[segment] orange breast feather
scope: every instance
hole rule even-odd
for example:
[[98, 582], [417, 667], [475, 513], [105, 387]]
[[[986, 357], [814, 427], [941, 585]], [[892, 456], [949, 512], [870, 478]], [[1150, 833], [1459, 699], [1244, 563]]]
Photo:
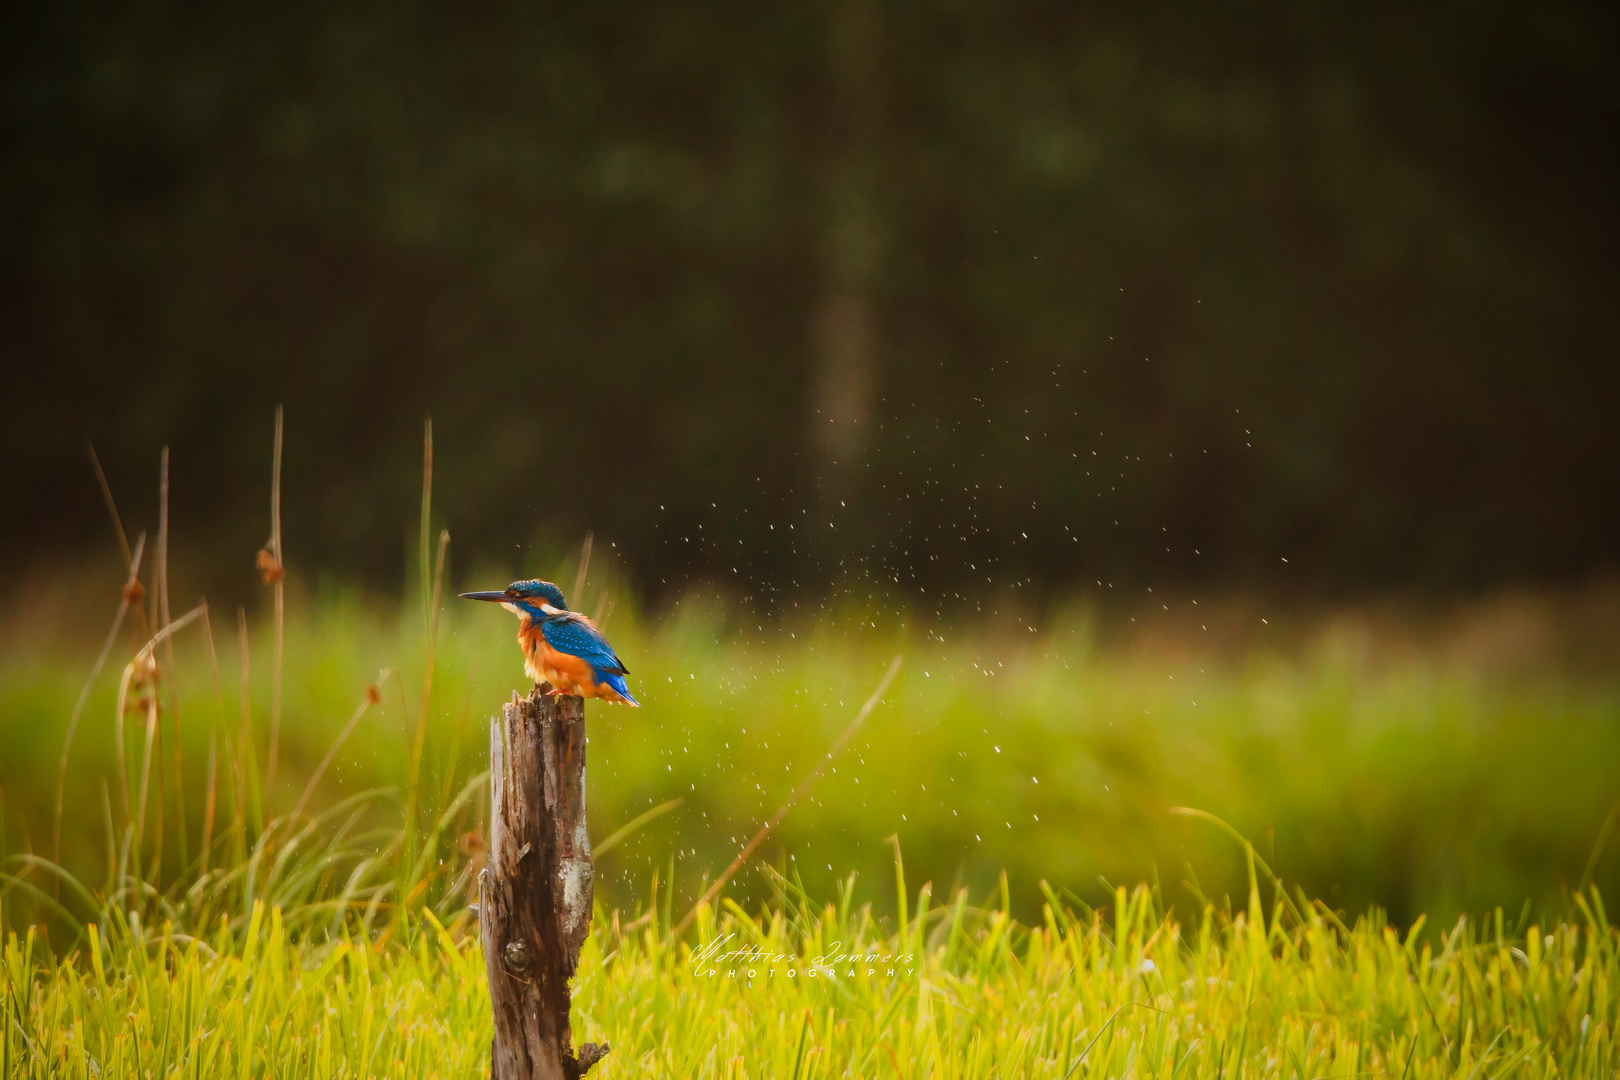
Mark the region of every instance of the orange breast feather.
[[555, 650], [545, 640], [539, 623], [526, 620], [520, 626], [518, 638], [525, 656], [525, 672], [537, 682], [545, 682], [565, 693], [586, 697], [596, 697], [598, 689], [591, 666], [581, 658]]
[[542, 641], [540, 658], [541, 666], [547, 681], [560, 690], [584, 697], [594, 697], [596, 688], [594, 673], [589, 665], [581, 658], [557, 651]]

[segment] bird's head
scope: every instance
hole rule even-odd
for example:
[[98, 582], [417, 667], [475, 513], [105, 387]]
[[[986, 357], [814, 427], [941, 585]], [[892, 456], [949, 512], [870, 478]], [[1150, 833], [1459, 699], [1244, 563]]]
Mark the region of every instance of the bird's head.
[[463, 598], [501, 603], [504, 607], [520, 616], [541, 619], [568, 610], [563, 594], [555, 584], [544, 580], [532, 579], [515, 581], [503, 590], [474, 592], [460, 594]]

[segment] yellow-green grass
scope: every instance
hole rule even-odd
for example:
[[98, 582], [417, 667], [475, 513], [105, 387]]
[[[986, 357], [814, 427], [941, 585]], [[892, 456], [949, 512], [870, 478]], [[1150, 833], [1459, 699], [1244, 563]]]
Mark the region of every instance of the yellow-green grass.
[[[1534, 916], [1565, 914], [1568, 894], [1590, 879], [1612, 894], [1620, 885], [1616, 838], [1595, 848], [1619, 792], [1620, 688], [1612, 674], [1585, 677], [1464, 657], [1436, 642], [1383, 644], [1326, 623], [1224, 658], [1196, 631], [1146, 647], [1105, 646], [1085, 617], [965, 635], [911, 625], [905, 616], [860, 612], [771, 629], [691, 600], [652, 620], [621, 604], [606, 622], [645, 707], [589, 706], [591, 819], [598, 839], [655, 805], [684, 800], [601, 860], [599, 889], [605, 902], [627, 909], [655, 869], [689, 903], [826, 750], [896, 652], [907, 658], [896, 683], [858, 738], [764, 848], [761, 858], [828, 894], [849, 870], [860, 871], [862, 897], [881, 896], [894, 834], [922, 879], [984, 891], [1006, 870], [1016, 914], [1036, 918], [1042, 879], [1095, 903], [1107, 899], [1107, 882], [1157, 880], [1184, 916], [1247, 887], [1237, 850], [1206, 823], [1169, 814], [1179, 804], [1215, 812], [1251, 838], [1282, 874], [1344, 913], [1381, 905], [1400, 923], [1426, 912], [1436, 924], [1530, 901]], [[351, 829], [425, 833], [485, 765], [488, 714], [524, 683], [510, 616], [488, 605], [446, 604], [420, 767], [413, 782], [411, 739], [422, 716], [425, 650], [420, 612], [337, 592], [290, 603], [279, 781], [249, 825], [290, 812], [381, 667], [394, 670], [310, 797], [317, 812], [362, 791], [382, 791]], [[166, 889], [197, 876], [210, 734], [216, 739], [218, 819], [212, 865], [228, 860], [239, 711], [234, 617], [214, 612], [220, 691], [198, 625], [180, 632], [170, 688], [178, 707], [184, 789], [173, 786], [172, 740], [155, 755], [143, 875]], [[46, 635], [14, 636], [0, 660], [0, 856], [49, 855], [57, 765], [68, 717], [93, 657]], [[130, 649], [122, 642], [91, 693], [68, 765], [62, 861], [85, 883], [106, 891], [115, 873], [110, 858], [125, 830], [112, 741], [117, 683]], [[252, 624], [249, 774], [262, 781], [268, 737], [270, 633]], [[469, 857], [457, 838], [480, 830], [484, 792], [472, 792], [443, 825], [430, 867], [453, 880]], [[0, 881], [13, 926], [55, 917], [28, 892]], [[145, 713], [125, 724], [128, 785], [139, 791]], [[746, 873], [728, 894], [750, 905], [768, 894], [760, 874]], [[0, 868], [58, 893], [37, 868]], [[449, 919], [457, 897], [437, 885], [431, 899]], [[347, 869], [368, 849], [350, 836]], [[163, 711], [158, 733], [170, 741], [174, 716]], [[154, 876], [157, 820], [165, 838]], [[187, 831], [175, 828], [182, 793]]]
[[[1614, 683], [1538, 672], [1512, 677], [1432, 651], [1356, 653], [1341, 637], [1217, 662], [1213, 651], [1100, 649], [1083, 619], [962, 639], [868, 614], [752, 633], [708, 607], [647, 622], [620, 612], [608, 627], [633, 667], [643, 710], [590, 707], [591, 814], [598, 839], [671, 798], [685, 801], [599, 856], [599, 911], [577, 985], [576, 1036], [615, 1044], [601, 1076], [994, 1076], [1183, 1080], [1560, 1076], [1613, 1076], [1620, 945], [1598, 898], [1616, 873], [1603, 830], [1620, 743]], [[184, 637], [166, 681], [158, 731], [170, 737], [178, 720], [183, 785], [175, 782], [171, 742], [155, 748], [148, 827], [138, 840], [121, 805], [111, 733], [120, 658], [93, 688], [70, 766], [62, 870], [45, 861], [57, 757], [86, 661], [42, 640], [8, 648], [0, 675], [6, 820], [0, 824], [0, 927], [8, 927], [0, 1038], [5, 1076], [477, 1076], [486, 1066], [489, 1029], [484, 966], [464, 905], [479, 858], [485, 716], [522, 681], [509, 621], [486, 609], [447, 614], [426, 710], [423, 624], [338, 596], [295, 606], [289, 629], [280, 784], [262, 792], [269, 674], [257, 660], [249, 675], [249, 748], [241, 747], [234, 649], [222, 639], [219, 690], [202, 640]], [[836, 737], [893, 652], [907, 656], [901, 679], [851, 747], [724, 899], [679, 941], [666, 928]], [[1302, 890], [1255, 885], [1254, 865], [1215, 822], [1169, 812], [1183, 804], [1228, 817]], [[1370, 899], [1475, 913], [1427, 925], [1415, 915], [1349, 917]], [[126, 723], [126, 784], [137, 792], [144, 776], [144, 713]], [[200, 851], [211, 739], [216, 813], [206, 872]], [[902, 848], [922, 892], [885, 887]], [[1142, 880], [1157, 881], [1127, 894], [1095, 879]]]
[[[776, 903], [751, 914], [728, 902], [717, 921], [707, 907], [685, 942], [668, 939], [656, 900], [637, 927], [599, 913], [577, 977], [573, 1026], [577, 1040], [610, 1041], [614, 1050], [594, 1075], [604, 1077], [999, 1077], [1311, 1080], [1368, 1076], [1413, 1079], [1612, 1078], [1620, 1062], [1613, 1040], [1620, 997], [1620, 942], [1594, 891], [1575, 900], [1576, 919], [1515, 934], [1499, 913], [1479, 925], [1464, 920], [1430, 942], [1372, 915], [1347, 928], [1325, 908], [1279, 896], [1266, 911], [1255, 888], [1245, 909], [1229, 917], [1211, 905], [1185, 925], [1166, 915], [1153, 889], [1117, 890], [1109, 912], [1076, 912], [1050, 896], [1035, 926], [1019, 925], [1004, 906], [970, 907], [963, 892], [934, 908], [927, 888], [907, 901], [902, 878], [895, 920], [878, 919], [845, 888], [836, 903], [818, 907], [779, 879]], [[208, 926], [147, 925], [109, 915], [71, 954], [52, 961], [32, 932], [5, 940], [0, 1077], [17, 1078], [198, 1077], [476, 1077], [486, 1071], [490, 1026], [484, 960], [463, 916], [445, 927], [427, 910], [376, 939], [344, 929], [333, 935], [297, 933], [262, 903]]]
[[[654, 621], [617, 609], [607, 629], [629, 661], [642, 710], [590, 703], [590, 807], [598, 838], [666, 800], [685, 800], [602, 860], [600, 888], [609, 904], [627, 908], [656, 867], [683, 901], [695, 897], [838, 735], [895, 652], [907, 657], [898, 682], [852, 746], [766, 845], [762, 857], [826, 893], [850, 870], [881, 882], [895, 833], [924, 878], [983, 889], [1008, 872], [1015, 911], [1034, 919], [1042, 880], [1096, 902], [1110, 881], [1162, 880], [1167, 900], [1195, 913], [1203, 896], [1244, 895], [1243, 866], [1225, 836], [1167, 811], [1188, 804], [1231, 820], [1287, 878], [1346, 913], [1382, 904], [1398, 922], [1507, 909], [1562, 913], [1583, 879], [1620, 888], [1620, 857], [1594, 845], [1619, 792], [1620, 696], [1614, 677], [1577, 678], [1545, 669], [1506, 675], [1489, 662], [1462, 662], [1438, 648], [1368, 648], [1338, 630], [1309, 631], [1287, 646], [1222, 658], [1175, 639], [1161, 648], [1106, 649], [1079, 616], [1028, 630], [962, 636], [910, 627], [903, 615], [850, 614], [772, 631], [689, 600]], [[335, 594], [294, 601], [288, 631], [280, 779], [252, 823], [288, 812], [383, 665], [397, 672], [339, 750], [308, 804], [317, 811], [365, 789], [385, 792], [355, 827], [399, 831], [415, 788], [415, 831], [424, 832], [484, 765], [487, 714], [524, 682], [508, 614], [454, 600], [445, 610], [418, 780], [411, 782], [411, 736], [422, 715], [424, 648], [421, 614]], [[13, 640], [0, 661], [0, 853], [49, 855], [52, 806], [65, 725], [92, 659], [56, 641]], [[152, 767], [152, 813], [165, 827], [159, 883], [190, 880], [198, 868], [211, 732], [217, 747], [217, 866], [235, 801], [229, 760], [239, 728], [237, 644], [214, 612], [219, 692], [199, 626], [180, 632], [172, 689], [180, 723], [186, 837], [175, 829], [172, 742], [160, 746]], [[110, 881], [110, 835], [124, 836], [112, 733], [119, 674], [129, 652], [121, 645], [92, 690], [69, 764], [63, 844], [64, 865], [97, 888]], [[263, 779], [271, 678], [267, 627], [253, 627], [249, 773]], [[466, 861], [456, 838], [480, 828], [483, 793], [473, 793], [444, 827], [437, 859]], [[131, 793], [140, 787], [145, 715], [128, 716], [125, 761]], [[766, 895], [759, 874], [745, 874], [731, 893], [746, 904]], [[10, 895], [10, 920], [46, 918], [23, 893]], [[152, 823], [143, 842], [149, 872], [158, 834]], [[163, 711], [159, 735], [171, 738], [173, 717]]]

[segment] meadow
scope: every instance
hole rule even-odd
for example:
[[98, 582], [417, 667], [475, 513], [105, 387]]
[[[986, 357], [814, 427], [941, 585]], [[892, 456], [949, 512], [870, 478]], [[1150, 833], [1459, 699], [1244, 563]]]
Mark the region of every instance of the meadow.
[[[1505, 933], [1501, 914], [1479, 926], [1462, 920], [1433, 946], [1368, 917], [1347, 928], [1328, 910], [1278, 897], [1268, 911], [1254, 887], [1247, 908], [1230, 917], [1211, 908], [1186, 928], [1164, 914], [1152, 889], [1118, 889], [1110, 912], [1077, 912], [1051, 898], [1037, 926], [1019, 926], [1003, 907], [973, 908], [964, 892], [933, 909], [925, 887], [908, 913], [902, 872], [895, 918], [881, 925], [844, 890], [838, 902], [817, 907], [782, 881], [775, 906], [752, 916], [730, 903], [719, 919], [705, 906], [692, 943], [671, 942], [652, 905], [639, 928], [599, 917], [575, 978], [575, 1039], [607, 1040], [614, 1049], [593, 1075], [724, 1077], [1157, 1077], [1161, 1080], [1379, 1075], [1411, 1080], [1446, 1077], [1611, 1077], [1620, 1061], [1613, 1038], [1620, 996], [1620, 942], [1595, 893], [1578, 899], [1581, 922]], [[71, 959], [40, 972], [33, 934], [4, 943], [6, 1030], [0, 1037], [0, 1075], [19, 1078], [132, 1076], [471, 1077], [486, 1069], [490, 1028], [483, 956], [463, 934], [465, 918], [446, 928], [426, 909], [388, 941], [342, 932], [319, 938], [295, 934], [260, 901], [245, 920], [227, 917], [194, 935], [114, 920], [106, 937], [94, 929]]]
[[[682, 900], [694, 899], [826, 751], [896, 654], [905, 657], [899, 676], [856, 739], [764, 846], [761, 859], [826, 896], [851, 872], [880, 898], [896, 835], [918, 880], [985, 893], [1005, 870], [1017, 915], [1037, 916], [1041, 882], [1103, 904], [1113, 885], [1152, 880], [1184, 914], [1246, 889], [1240, 849], [1222, 832], [1170, 808], [1195, 807], [1232, 823], [1286, 879], [1350, 915], [1376, 904], [1403, 926], [1423, 914], [1441, 924], [1501, 906], [1564, 913], [1569, 892], [1589, 883], [1620, 888], [1620, 856], [1594, 848], [1620, 793], [1620, 664], [1613, 594], [1508, 598], [1423, 618], [1379, 608], [1312, 615], [1207, 599], [1143, 603], [1128, 616], [1076, 607], [967, 636], [883, 610], [822, 611], [799, 622], [760, 626], [742, 605], [695, 593], [650, 616], [588, 585], [583, 609], [604, 610], [644, 708], [589, 704], [591, 823], [601, 839], [651, 809], [666, 808], [601, 860], [599, 890], [620, 908], [643, 894], [654, 868]], [[213, 738], [218, 845], [240, 801], [255, 827], [294, 808], [322, 760], [333, 755], [306, 808], [319, 811], [364, 792], [366, 829], [427, 829], [487, 763], [487, 718], [525, 682], [509, 614], [456, 599], [443, 604], [429, 686], [422, 607], [332, 590], [289, 600], [276, 787], [264, 791], [274, 684], [272, 624], [262, 615], [248, 622], [246, 680], [232, 611], [195, 624], [176, 633], [151, 770], [146, 851], [162, 856], [152, 879], [173, 883], [197, 860]], [[50, 599], [26, 607], [0, 658], [0, 759], [6, 852], [51, 855], [54, 802], [66, 727], [99, 644], [65, 632], [79, 604]], [[125, 828], [114, 735], [121, 667], [135, 647], [126, 636], [87, 695], [65, 774], [61, 861], [88, 882], [105, 879], [112, 834]], [[465, 861], [480, 832], [482, 797], [466, 796], [445, 829], [445, 859]], [[139, 798], [147, 715], [131, 710], [123, 724], [128, 798]], [[765, 894], [757, 870], [735, 886], [744, 905]], [[380, 698], [334, 746], [373, 683]], [[573, 565], [533, 567], [571, 583]]]
[[[599, 849], [597, 924], [576, 991], [576, 1036], [615, 1044], [601, 1075], [954, 1076], [1351, 1076], [1611, 1075], [1620, 944], [1601, 907], [1619, 882], [1612, 846], [1620, 700], [1608, 657], [1611, 597], [1514, 597], [1426, 618], [1379, 608], [1314, 617], [1250, 604], [1152, 598], [1127, 614], [1074, 606], [1036, 619], [1004, 613], [973, 637], [883, 609], [846, 608], [766, 625], [735, 599], [694, 593], [651, 616], [593, 587], [584, 595], [630, 663], [642, 710], [589, 705], [590, 812]], [[510, 615], [449, 600], [439, 613], [334, 589], [290, 593], [279, 692], [270, 619], [198, 618], [177, 632], [155, 682], [120, 678], [133, 646], [126, 635], [84, 697], [64, 789], [59, 869], [51, 828], [64, 739], [96, 646], [67, 632], [66, 601], [35, 600], [0, 661], [4, 777], [5, 1075], [468, 1076], [485, 1067], [489, 1032], [483, 962], [465, 908], [482, 849], [487, 716], [523, 682]], [[675, 937], [669, 929], [835, 740], [896, 654], [902, 672], [855, 739], [694, 929]], [[280, 692], [277, 778], [268, 783], [269, 725]], [[712, 954], [740, 946], [777, 965], [711, 962]]]

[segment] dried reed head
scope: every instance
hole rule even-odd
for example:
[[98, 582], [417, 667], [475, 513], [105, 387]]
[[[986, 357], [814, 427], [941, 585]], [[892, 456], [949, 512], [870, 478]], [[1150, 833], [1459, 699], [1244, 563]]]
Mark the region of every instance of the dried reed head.
[[267, 549], [260, 549], [255, 560], [255, 567], [261, 572], [263, 583], [269, 585], [277, 582], [283, 579], [285, 572], [281, 562]]

